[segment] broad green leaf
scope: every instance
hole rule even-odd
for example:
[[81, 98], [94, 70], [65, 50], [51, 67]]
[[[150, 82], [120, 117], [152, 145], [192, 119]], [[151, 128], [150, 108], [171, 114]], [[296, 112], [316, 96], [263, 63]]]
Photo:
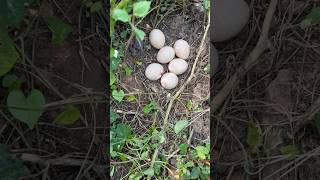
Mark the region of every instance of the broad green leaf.
[[133, 29], [137, 40], [141, 42], [142, 41], [143, 41], [145, 36], [145, 32], [141, 30], [136, 27], [133, 28], [135, 29]]
[[209, 71], [210, 73], [210, 64], [208, 64], [204, 67], [204, 71], [208, 73]]
[[133, 15], [139, 17], [143, 17], [147, 15], [149, 10], [150, 10], [151, 1], [139, 1], [141, 2], [137, 2], [133, 4]]
[[161, 144], [165, 142], [166, 141], [165, 132], [164, 131], [160, 131], [156, 137], [156, 139], [157, 139], [159, 144]]
[[110, 177], [113, 177], [115, 170], [115, 166], [112, 166], [110, 173]]
[[136, 97], [133, 95], [129, 95], [127, 98], [128, 103], [129, 102], [132, 102], [136, 100]]
[[284, 155], [290, 160], [294, 159], [299, 153], [299, 152], [298, 148], [294, 145], [288, 145], [283, 147], [282, 146], [281, 151], [282, 155]]
[[174, 131], [177, 135], [179, 133], [187, 127], [189, 122], [186, 120], [181, 120], [177, 122], [174, 127]]
[[19, 79], [16, 75], [10, 74], [9, 74], [5, 76], [4, 77], [2, 80], [2, 86], [5, 87], [9, 87]]
[[117, 69], [120, 62], [120, 58], [118, 57], [111, 57], [110, 67], [111, 71], [116, 70]]
[[0, 3], [0, 21], [2, 20], [4, 23], [10, 26], [18, 26], [22, 20], [25, 12], [25, 8], [24, 5], [25, 1], [23, 0], [1, 0]]
[[59, 44], [63, 42], [68, 36], [72, 31], [72, 27], [64, 22], [58, 18], [53, 16], [47, 18], [47, 21], [49, 29], [52, 31], [52, 43], [55, 44]]
[[316, 25], [320, 24], [320, 7], [316, 7], [311, 10], [311, 11], [300, 24], [301, 27], [304, 28], [314, 25]]
[[125, 95], [124, 91], [122, 90], [116, 91], [118, 90], [113, 90], [112, 93], [112, 97], [119, 102], [121, 102], [123, 99]]
[[110, 72], [110, 86], [113, 85], [116, 81], [116, 77], [114, 73], [112, 72]]
[[191, 161], [189, 161], [183, 166], [187, 168], [195, 166], [193, 165], [195, 164]]
[[210, 7], [210, 0], [204, 0], [203, 3], [205, 9], [208, 10]]
[[112, 124], [114, 122], [119, 118], [121, 117], [111, 108], [110, 109], [110, 118]]
[[132, 75], [132, 71], [134, 71], [127, 65], [125, 65], [124, 68], [126, 76], [131, 76]]
[[200, 171], [201, 172], [199, 167], [193, 167], [191, 173], [191, 177], [189, 178], [194, 179], [198, 179], [200, 175]]
[[10, 113], [17, 119], [27, 124], [30, 129], [33, 129], [34, 126], [38, 121], [44, 110], [45, 100], [45, 99], [43, 95], [40, 91], [33, 89], [26, 98], [25, 94], [20, 90], [15, 90], [10, 92], [7, 99], [7, 105], [9, 108]]
[[112, 17], [117, 21], [128, 22], [130, 21], [130, 17], [126, 10], [122, 9], [119, 9], [117, 8], [113, 10], [112, 13]]
[[180, 144], [179, 147], [180, 153], [184, 155], [187, 154], [188, 150], [188, 144], [182, 143], [184, 144]]
[[154, 169], [151, 167], [149, 168], [144, 171], [143, 170], [143, 174], [148, 175], [146, 176], [153, 177], [154, 175]]
[[141, 158], [139, 159], [143, 160], [147, 160], [149, 156], [149, 151], [148, 150], [146, 151], [141, 154]]
[[256, 153], [258, 149], [258, 148], [261, 144], [262, 142], [262, 138], [260, 134], [260, 132], [258, 128], [254, 126], [252, 126], [248, 128], [247, 136], [247, 140], [246, 140], [252, 153]]
[[160, 176], [163, 171], [162, 168], [163, 167], [162, 162], [155, 162], [153, 167], [154, 169], [155, 175], [159, 176], [159, 174]]
[[155, 101], [151, 101], [149, 104], [143, 107], [143, 112], [147, 114], [151, 112], [153, 110], [157, 108], [157, 103]]
[[130, 138], [132, 132], [131, 131], [131, 127], [130, 129], [129, 125], [125, 124], [118, 124], [116, 127], [115, 131], [116, 133], [116, 137], [119, 138], [126, 139]]
[[2, 80], [2, 85], [3, 87], [7, 87], [9, 91], [16, 90], [18, 90], [20, 87], [22, 82], [21, 81], [16, 75], [12, 74], [7, 74]]
[[65, 111], [64, 111], [55, 118], [54, 123], [64, 125], [71, 125], [73, 124], [80, 118], [81, 114], [79, 110], [74, 106], [68, 106]]
[[90, 12], [93, 13], [99, 12], [103, 7], [102, 2], [100, 1], [98, 1], [94, 3], [90, 6]]
[[[10, 71], [13, 67], [19, 56], [15, 48], [15, 45], [13, 41], [9, 37], [6, 29], [4, 29], [5, 27], [0, 27], [0, 76], [2, 76]], [[0, 25], [1, 26], [1, 23]]]
[[203, 160], [206, 159], [206, 155], [210, 154], [209, 153], [209, 149], [207, 147], [203, 146], [198, 146], [194, 149], [196, 149], [196, 152], [198, 157]]
[[110, 21], [109, 28], [110, 26], [109, 30], [110, 34], [109, 32], [110, 37], [112, 37], [114, 32], [114, 29], [116, 21], [112, 18], [110, 18]]
[[11, 157], [11, 156], [7, 150], [5, 145], [1, 144], [0, 145], [0, 179], [3, 180], [15, 180], [20, 179], [30, 174], [30, 173], [27, 167], [25, 166], [24, 165], [22, 161]]

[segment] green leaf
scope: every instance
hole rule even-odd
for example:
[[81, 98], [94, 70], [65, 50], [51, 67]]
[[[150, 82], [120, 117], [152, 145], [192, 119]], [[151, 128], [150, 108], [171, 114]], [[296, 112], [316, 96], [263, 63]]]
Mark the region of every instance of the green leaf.
[[191, 173], [191, 179], [195, 179], [199, 178], [200, 174], [200, 172], [201, 172], [199, 167], [193, 167]]
[[59, 44], [63, 42], [68, 36], [72, 31], [72, 27], [64, 22], [58, 18], [53, 16], [47, 18], [47, 21], [49, 29], [52, 31], [52, 43], [55, 44]]
[[115, 166], [112, 166], [110, 173], [110, 177], [113, 177], [115, 170]]
[[196, 149], [197, 156], [202, 160], [206, 159], [206, 155], [210, 154], [209, 153], [209, 149], [207, 147], [203, 146], [198, 146], [194, 149]]
[[110, 86], [113, 85], [116, 81], [116, 77], [114, 73], [112, 72], [110, 72]]
[[195, 166], [193, 165], [195, 164], [191, 161], [189, 161], [183, 166], [187, 168]]
[[246, 140], [252, 153], [256, 153], [258, 149], [258, 148], [261, 144], [262, 142], [262, 138], [260, 134], [260, 132], [258, 128], [254, 126], [248, 128], [247, 136], [247, 140]]
[[103, 7], [102, 2], [100, 1], [98, 1], [94, 3], [90, 6], [90, 12], [93, 13], [99, 12]]
[[127, 98], [128, 103], [129, 102], [132, 102], [136, 100], [136, 97], [133, 95], [129, 95]]
[[203, 3], [205, 9], [208, 10], [210, 7], [210, 0], [204, 0]]
[[10, 26], [18, 26], [22, 20], [25, 12], [25, 8], [24, 5], [25, 1], [23, 0], [1, 0], [0, 3], [0, 21], [2, 20], [4, 23]]
[[177, 135], [179, 133], [187, 127], [189, 123], [187, 120], [181, 120], [177, 122], [174, 127], [174, 131]]
[[184, 155], [187, 154], [188, 150], [188, 144], [182, 143], [184, 144], [180, 144], [179, 147], [180, 153]]
[[129, 125], [125, 124], [118, 124], [116, 127], [115, 131], [116, 133], [116, 137], [119, 138], [126, 139], [130, 138], [132, 131], [131, 133], [131, 129]]
[[131, 76], [132, 75], [132, 71], [134, 71], [127, 65], [125, 65], [124, 68], [126, 76]]
[[188, 100], [187, 105], [188, 110], [191, 111], [193, 106], [192, 100]]
[[110, 22], [109, 27], [110, 27], [109, 30], [110, 34], [109, 32], [110, 37], [112, 37], [114, 33], [114, 29], [116, 21], [112, 18], [110, 18]]
[[112, 109], [111, 108], [110, 106], [110, 118], [112, 124], [114, 122], [119, 118], [121, 117]]
[[149, 104], [143, 107], [143, 112], [147, 114], [151, 112], [153, 110], [157, 108], [157, 103], [155, 101], [151, 101]]
[[5, 76], [4, 77], [2, 80], [2, 85], [3, 87], [7, 87], [9, 91], [16, 90], [18, 90], [20, 87], [22, 82], [21, 81], [16, 75], [12, 74], [9, 74]]
[[164, 131], [160, 131], [157, 137], [158, 137], [159, 143], [161, 144], [165, 142], [166, 140], [165, 134]]
[[75, 123], [81, 116], [81, 114], [80, 112], [76, 107], [72, 106], [68, 106], [67, 109], [60, 114], [55, 118], [54, 123], [62, 125], [71, 125]]
[[149, 10], [150, 10], [151, 1], [139, 1], [141, 2], [137, 2], [133, 4], [133, 15], [139, 17], [143, 17], [147, 15]]
[[204, 71], [208, 73], [209, 71], [210, 73], [210, 64], [208, 64], [204, 67]]
[[0, 76], [2, 76], [10, 71], [13, 67], [17, 60], [19, 56], [15, 48], [15, 45], [8, 35], [7, 30], [3, 28], [5, 27], [0, 27]]
[[123, 99], [125, 95], [124, 91], [122, 90], [116, 91], [118, 90], [113, 90], [112, 93], [113, 98], [119, 102], [121, 102]]
[[118, 57], [111, 57], [110, 67], [111, 71], [116, 70], [117, 69], [120, 62], [120, 58]]
[[7, 99], [7, 104], [9, 108], [10, 113], [16, 118], [21, 121], [27, 124], [30, 129], [33, 129], [34, 125], [36, 124], [43, 112], [44, 111], [45, 99], [43, 95], [40, 91], [34, 89], [34, 90], [31, 91], [27, 97], [25, 97], [24, 93], [20, 90], [15, 90], [10, 92]]
[[305, 28], [313, 25], [317, 25], [320, 24], [320, 7], [316, 7], [311, 10], [311, 11], [300, 24], [301, 29], [302, 28]]
[[136, 27], [133, 28], [135, 29], [133, 29], [136, 36], [136, 39], [139, 41], [143, 41], [145, 36], [145, 32], [141, 30]]
[[299, 152], [298, 148], [294, 145], [288, 145], [283, 147], [282, 146], [281, 151], [282, 155], [284, 155], [288, 158], [287, 159], [291, 160], [295, 158], [299, 153]]
[[154, 175], [154, 169], [151, 167], [149, 168], [144, 171], [143, 170], [143, 174], [149, 176], [149, 177], [153, 177]]
[[117, 21], [128, 22], [130, 21], [130, 17], [126, 10], [117, 8], [115, 9], [114, 9], [112, 13], [112, 17]]
[[0, 179], [3, 180], [16, 180], [29, 175], [30, 173], [27, 167], [23, 165], [23, 163], [21, 160], [13, 158], [11, 156], [7, 150], [5, 145], [1, 144], [0, 145]]
[[147, 160], [149, 156], [149, 151], [148, 150], [146, 151], [141, 154], [141, 158], [139, 159], [143, 160]]

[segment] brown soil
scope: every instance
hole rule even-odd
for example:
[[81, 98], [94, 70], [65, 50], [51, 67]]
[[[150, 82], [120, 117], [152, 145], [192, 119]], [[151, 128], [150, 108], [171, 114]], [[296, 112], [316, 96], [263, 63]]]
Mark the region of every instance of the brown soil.
[[[13, 127], [9, 126], [5, 127], [1, 134], [1, 142], [5, 142], [12, 152], [18, 153], [19, 156], [27, 153], [35, 155], [30, 158], [22, 158], [25, 162], [33, 175], [29, 179], [74, 179], [78, 176], [79, 179], [107, 179], [107, 171], [105, 143], [106, 133], [106, 101], [105, 90], [107, 86], [106, 80], [106, 68], [102, 63], [106, 57], [105, 53], [107, 49], [106, 45], [101, 37], [98, 33], [103, 32], [105, 28], [102, 22], [101, 17], [96, 14], [91, 14], [90, 17], [85, 17], [85, 8], [82, 7], [81, 1], [68, 1], [61, 0], [57, 1], [51, 1], [43, 2], [42, 6], [47, 8], [56, 16], [72, 26], [73, 30], [71, 34], [66, 41], [58, 45], [51, 44], [51, 34], [41, 15], [37, 17], [38, 23], [32, 27], [30, 32], [25, 39], [26, 54], [32, 61], [34, 66], [29, 69], [34, 74], [30, 74], [20, 71], [19, 67], [16, 73], [23, 75], [26, 74], [26, 80], [22, 87], [27, 89], [31, 89], [30, 84], [35, 88], [40, 89], [43, 93], [46, 99], [46, 103], [52, 105], [44, 114], [40, 119], [36, 129], [31, 131], [26, 128], [26, 126], [15, 122], [17, 127], [31, 147], [27, 147], [25, 142], [21, 139], [20, 135]], [[61, 126], [53, 123], [54, 118], [69, 104], [75, 104], [81, 111], [82, 118], [73, 125], [67, 126]], [[60, 158], [57, 164], [53, 163], [46, 168], [46, 163]], [[34, 156], [43, 158], [39, 162]], [[42, 74], [41, 81], [36, 77]], [[96, 32], [97, 27], [101, 32]], [[34, 9], [37, 15], [38, 9]], [[49, 82], [53, 87], [48, 86]], [[80, 27], [81, 32], [77, 32]], [[80, 25], [78, 20], [81, 19]], [[78, 38], [82, 39], [81, 43]], [[82, 8], [82, 12], [78, 10]]]
[[[318, 161], [318, 156], [311, 156], [302, 162], [301, 156], [310, 155], [314, 151], [318, 152], [319, 140], [319, 135], [313, 123], [309, 122], [304, 126], [297, 126], [294, 119], [305, 112], [320, 96], [319, 72], [319, 27], [314, 27], [303, 30], [298, 25], [312, 8], [319, 5], [319, 1], [280, 1], [273, 19], [269, 38], [274, 48], [262, 54], [263, 62], [254, 67], [241, 81], [240, 86], [233, 90], [220, 111], [212, 119], [212, 127], [214, 147], [217, 157], [214, 157], [216, 167], [214, 172], [217, 179], [261, 179], [265, 180], [274, 179], [316, 179], [320, 177], [319, 169], [310, 164]], [[251, 20], [239, 36], [227, 42], [215, 44], [220, 53], [220, 65], [218, 73], [213, 78], [213, 97], [217, 94], [235, 71], [243, 62], [255, 45], [259, 37], [262, 24], [269, 1], [253, 1], [251, 8]], [[246, 142], [247, 130], [250, 124], [255, 124], [261, 130], [263, 141], [257, 154], [251, 153]], [[282, 157], [280, 148], [293, 143], [299, 149], [300, 159], [296, 159], [296, 164]]]

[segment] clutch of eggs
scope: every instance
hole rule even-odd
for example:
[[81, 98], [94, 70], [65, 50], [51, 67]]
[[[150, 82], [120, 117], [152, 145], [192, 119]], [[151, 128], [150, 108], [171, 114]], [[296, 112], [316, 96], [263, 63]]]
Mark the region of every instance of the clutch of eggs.
[[[156, 58], [159, 63], [153, 63], [147, 66], [145, 73], [146, 77], [150, 80], [157, 80], [161, 78], [160, 82], [162, 86], [166, 89], [173, 89], [178, 85], [179, 79], [177, 75], [180, 75], [187, 71], [188, 67], [188, 63], [184, 59], [188, 58], [190, 54], [190, 46], [186, 40], [180, 39], [174, 43], [173, 47], [165, 46], [165, 35], [160, 29], [155, 29], [150, 32], [149, 37], [150, 44], [155, 48], [159, 50], [157, 54]], [[166, 64], [169, 63], [168, 66], [169, 72], [164, 74], [164, 67], [160, 64]]]

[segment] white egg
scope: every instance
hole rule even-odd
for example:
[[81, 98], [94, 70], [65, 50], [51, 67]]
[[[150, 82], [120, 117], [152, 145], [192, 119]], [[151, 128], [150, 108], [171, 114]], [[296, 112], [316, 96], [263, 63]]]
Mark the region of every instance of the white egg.
[[162, 48], [158, 51], [157, 57], [157, 61], [163, 64], [168, 63], [175, 57], [175, 52], [173, 48], [169, 46], [166, 46]]
[[167, 73], [163, 75], [161, 79], [161, 83], [162, 87], [164, 87], [166, 89], [171, 89], [175, 88], [178, 84], [178, 80], [179, 82], [177, 75], [173, 73]]
[[168, 67], [169, 71], [177, 75], [183, 74], [188, 68], [188, 63], [184, 60], [179, 58], [175, 58], [177, 59], [173, 59], [169, 64]]
[[149, 65], [148, 65], [145, 71], [145, 73], [146, 77], [150, 80], [156, 80], [160, 79], [163, 73], [164, 73], [164, 69], [163, 66], [157, 63], [153, 63]]
[[187, 41], [183, 40], [184, 39], [180, 39], [176, 41], [174, 45], [174, 48], [176, 56], [182, 59], [187, 59], [189, 57], [190, 53], [190, 47]]
[[249, 7], [247, 3], [243, 0], [214, 0], [213, 3], [213, 7], [214, 11], [211, 14], [211, 18], [213, 21], [211, 32], [211, 41], [215, 42], [219, 42], [227, 40], [233, 37], [239, 33], [244, 27], [247, 23], [249, 19], [250, 13]]
[[150, 32], [149, 37], [150, 44], [155, 48], [158, 49], [162, 48], [165, 44], [165, 37], [164, 33], [160, 30], [158, 29], [154, 29]]

